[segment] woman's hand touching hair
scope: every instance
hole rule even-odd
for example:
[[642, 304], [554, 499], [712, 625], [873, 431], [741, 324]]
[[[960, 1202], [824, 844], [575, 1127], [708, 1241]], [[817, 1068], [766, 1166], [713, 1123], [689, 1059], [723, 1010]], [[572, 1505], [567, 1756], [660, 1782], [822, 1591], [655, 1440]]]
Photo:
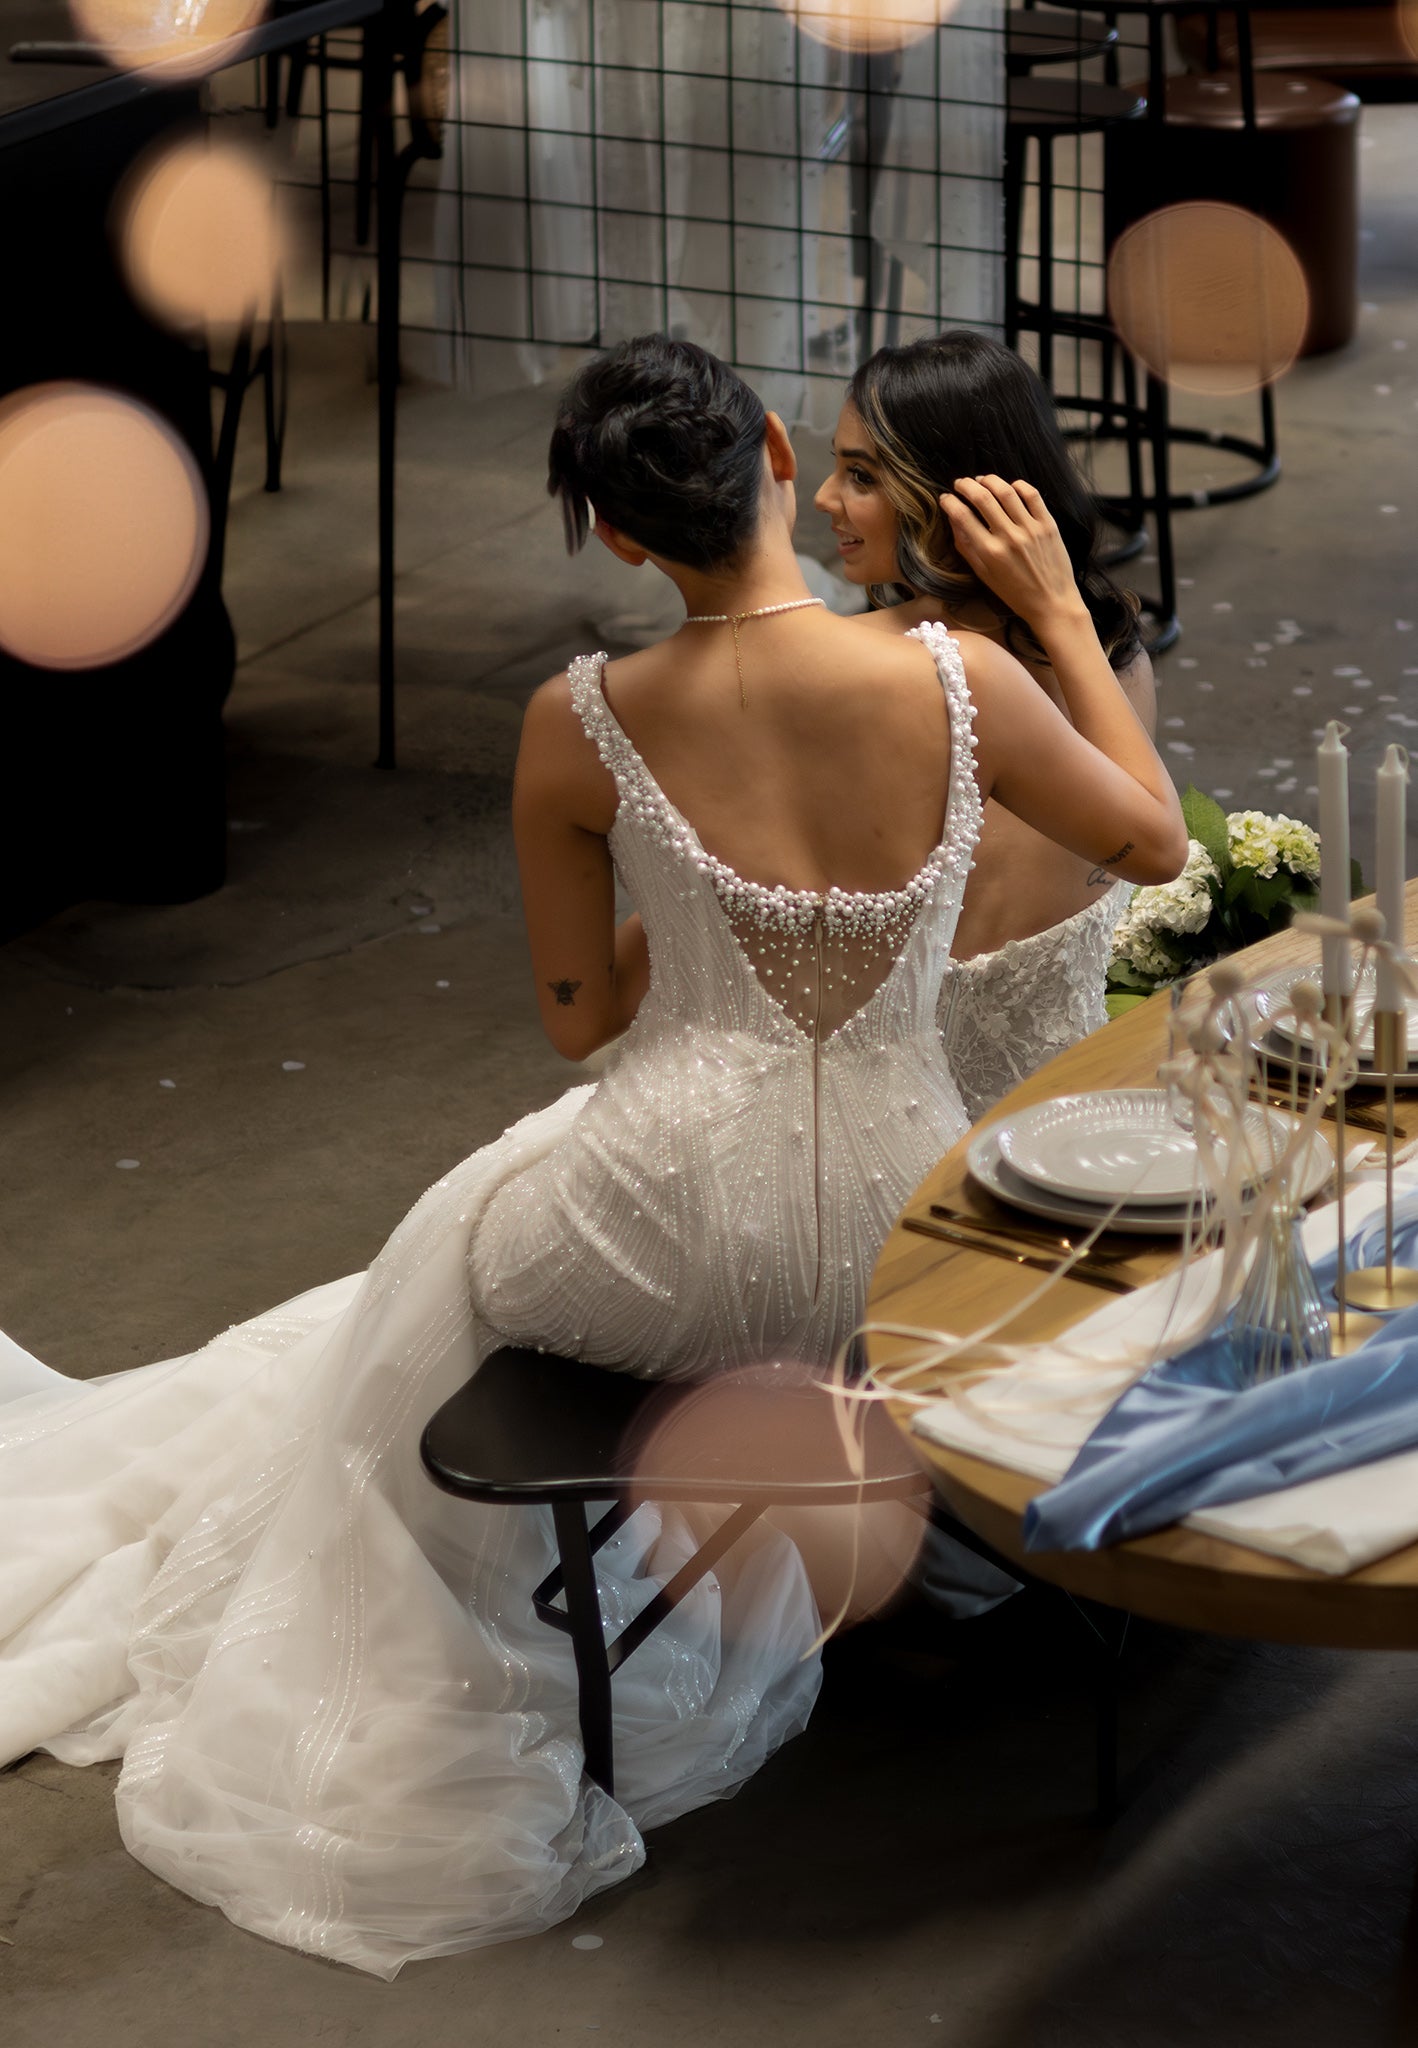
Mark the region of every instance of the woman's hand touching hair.
[[939, 502], [950, 523], [956, 548], [968, 567], [1016, 616], [1023, 620], [1047, 649], [1049, 634], [1066, 621], [1088, 613], [1058, 528], [1037, 488], [1023, 479], [1011, 484], [996, 475], [957, 479], [954, 492], [942, 493]]

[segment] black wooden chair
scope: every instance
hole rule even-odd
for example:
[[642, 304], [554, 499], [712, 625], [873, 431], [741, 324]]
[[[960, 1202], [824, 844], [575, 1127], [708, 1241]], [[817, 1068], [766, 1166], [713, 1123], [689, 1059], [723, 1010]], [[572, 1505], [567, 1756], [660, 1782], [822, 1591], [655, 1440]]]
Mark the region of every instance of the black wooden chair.
[[[609, 1792], [614, 1791], [611, 1676], [769, 1507], [859, 1505], [904, 1499], [929, 1517], [933, 1495], [930, 1479], [880, 1404], [869, 1405], [865, 1420], [865, 1476], [852, 1476], [839, 1433], [837, 1405], [821, 1386], [793, 1367], [744, 1378], [745, 1419], [758, 1415], [764, 1426], [737, 1428], [731, 1439], [694, 1428], [695, 1407], [708, 1388], [645, 1381], [553, 1354], [511, 1348], [492, 1353], [469, 1382], [437, 1411], [422, 1435], [422, 1459], [435, 1482], [450, 1494], [487, 1504], [552, 1506], [559, 1562], [531, 1595], [540, 1620], [570, 1636], [577, 1668], [580, 1722], [588, 1774]], [[595, 1582], [595, 1554], [645, 1501], [727, 1505], [730, 1511], [707, 1541], [611, 1643], [606, 1640]], [[592, 1503], [611, 1504], [593, 1523], [586, 1512]]]

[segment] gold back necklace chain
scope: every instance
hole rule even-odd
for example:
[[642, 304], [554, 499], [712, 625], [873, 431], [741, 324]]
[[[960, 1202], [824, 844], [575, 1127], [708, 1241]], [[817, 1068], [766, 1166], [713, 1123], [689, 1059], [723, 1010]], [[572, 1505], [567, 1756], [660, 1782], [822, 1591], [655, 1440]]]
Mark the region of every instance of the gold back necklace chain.
[[742, 668], [739, 635], [739, 625], [744, 620], [776, 615], [819, 606], [826, 608], [824, 599], [810, 597], [761, 607], [732, 614], [687, 615], [684, 624], [730, 623], [732, 631], [735, 659], [739, 685], [741, 708], [747, 709], [746, 687]]

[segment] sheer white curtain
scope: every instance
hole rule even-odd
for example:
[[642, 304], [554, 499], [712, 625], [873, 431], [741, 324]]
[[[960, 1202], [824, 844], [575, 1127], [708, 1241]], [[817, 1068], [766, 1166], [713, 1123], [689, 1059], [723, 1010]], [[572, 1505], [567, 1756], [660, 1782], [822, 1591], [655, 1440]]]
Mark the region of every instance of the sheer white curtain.
[[868, 55], [826, 47], [779, 8], [704, 0], [451, 0], [454, 85], [444, 160], [429, 167], [406, 267], [406, 346], [431, 369], [482, 390], [564, 373], [567, 351], [662, 326], [700, 341], [737, 364], [787, 417], [825, 422], [835, 415], [841, 379], [871, 347], [949, 324], [995, 324], [1001, 299], [1002, 0], [962, 0], [942, 26], [902, 51]]

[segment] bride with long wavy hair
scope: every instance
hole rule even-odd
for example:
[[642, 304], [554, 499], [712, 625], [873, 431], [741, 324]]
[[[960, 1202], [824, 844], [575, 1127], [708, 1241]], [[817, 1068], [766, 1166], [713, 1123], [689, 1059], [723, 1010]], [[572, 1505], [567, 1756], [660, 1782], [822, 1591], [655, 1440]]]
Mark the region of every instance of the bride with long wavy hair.
[[[1152, 733], [1156, 716], [1152, 669], [1139, 634], [1137, 601], [1114, 584], [1100, 560], [1100, 528], [1094, 499], [1069, 456], [1049, 393], [1029, 366], [1003, 345], [973, 331], [958, 330], [873, 354], [852, 378], [834, 437], [834, 467], [815, 500], [831, 520], [845, 576], [869, 590], [874, 608], [862, 622], [868, 629], [902, 635], [934, 621], [1009, 649], [1066, 719], [1071, 677], [1086, 674], [1101, 688], [1110, 682]], [[1081, 859], [1033, 825], [990, 801], [953, 946], [957, 966], [943, 987], [942, 1022], [968, 1107], [975, 1118], [1011, 1086], [1105, 1020], [1104, 988], [1111, 933], [1126, 899], [1117, 861]]]

